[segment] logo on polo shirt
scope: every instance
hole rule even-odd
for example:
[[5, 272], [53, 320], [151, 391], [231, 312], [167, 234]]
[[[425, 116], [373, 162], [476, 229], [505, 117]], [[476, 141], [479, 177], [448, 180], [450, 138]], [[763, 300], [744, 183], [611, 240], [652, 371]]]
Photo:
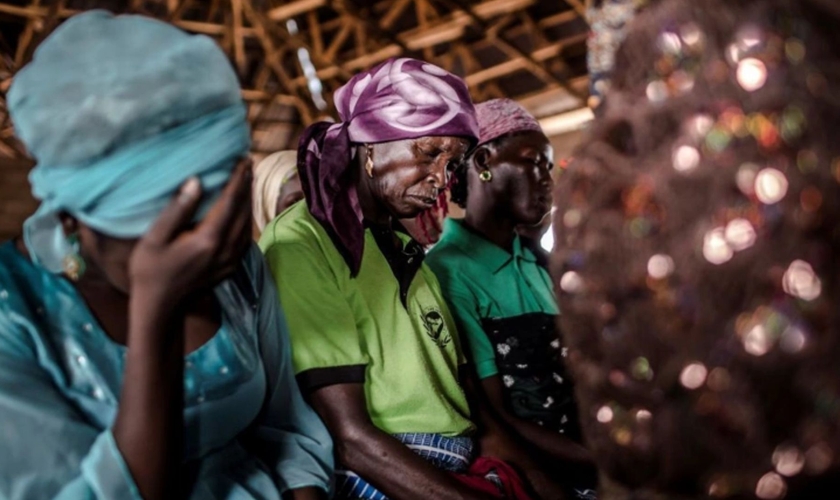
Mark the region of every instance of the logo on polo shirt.
[[442, 315], [440, 311], [434, 308], [430, 308], [428, 309], [424, 309], [422, 319], [426, 332], [429, 336], [440, 348], [444, 348], [451, 342], [452, 338], [449, 333]]

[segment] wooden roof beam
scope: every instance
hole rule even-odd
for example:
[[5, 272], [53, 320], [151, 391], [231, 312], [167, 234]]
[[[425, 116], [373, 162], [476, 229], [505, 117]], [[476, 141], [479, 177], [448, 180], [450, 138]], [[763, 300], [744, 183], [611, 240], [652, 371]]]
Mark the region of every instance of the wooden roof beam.
[[586, 8], [584, 4], [581, 0], [565, 0], [565, 2], [573, 8], [575, 12], [577, 12], [579, 16], [585, 19], [586, 17]]
[[[418, 50], [456, 40], [462, 36], [465, 28], [474, 22], [468, 13], [459, 10], [443, 18], [442, 22], [431, 24], [426, 28], [419, 27], [403, 33], [397, 37], [411, 50]], [[481, 19], [486, 20], [504, 14], [524, 9], [535, 3], [535, 0], [489, 0], [475, 6], [472, 11]]]
[[284, 21], [322, 6], [326, 5], [326, 0], [298, 0], [275, 8], [268, 11], [267, 16], [270, 19], [274, 21]]
[[[401, 34], [396, 37], [410, 50], [418, 50], [426, 47], [456, 40], [462, 36], [464, 27], [472, 22], [470, 16], [464, 12], [459, 10], [450, 15], [440, 22], [430, 24], [427, 30], [416, 29]], [[403, 53], [405, 49], [396, 43], [392, 43], [372, 53], [350, 60], [339, 66], [333, 65], [319, 69], [316, 74], [320, 80], [327, 80], [336, 77], [341, 71], [352, 72], [369, 67], [390, 57], [396, 57]], [[507, 12], [511, 9], [521, 9], [533, 4], [535, 0], [488, 0], [474, 8], [475, 15], [489, 18]], [[306, 85], [306, 79], [301, 77], [294, 80], [294, 84], [298, 86]], [[327, 51], [327, 55], [335, 56], [332, 45]]]
[[234, 58], [238, 72], [240, 76], [245, 75], [247, 63], [245, 52], [244, 43], [242, 11], [242, 0], [231, 0], [232, 18], [232, 30], [234, 50]]
[[[520, 70], [529, 68], [529, 64], [527, 59], [523, 57], [516, 57], [512, 59], [491, 67], [473, 73], [465, 77], [466, 82], [470, 87], [505, 76]], [[534, 61], [538, 62], [542, 62], [552, 58], [558, 56], [566, 46], [574, 44], [584, 40], [588, 37], [588, 34], [584, 33], [566, 39], [536, 50], [529, 54], [530, 58]]]
[[[569, 10], [564, 12], [547, 17], [536, 22], [539, 29], [543, 30], [561, 25], [579, 18], [579, 15], [573, 10]], [[530, 32], [529, 27], [524, 24], [517, 24], [506, 31], [505, 34], [510, 37], [514, 38]], [[476, 49], [480, 49], [493, 44], [493, 41], [486, 38], [472, 45]]]
[[391, 4], [388, 8], [387, 12], [381, 17], [380, 24], [383, 28], [388, 29], [393, 25], [406, 8], [413, 0], [397, 0], [389, 3]]
[[[371, 12], [359, 9], [352, 0], [342, 0], [344, 1], [329, 0], [330, 6], [339, 13], [350, 17], [356, 20], [358, 28], [363, 32], [368, 32], [377, 38], [384, 42], [398, 45], [404, 52], [408, 48], [391, 33], [381, 27], [376, 21], [371, 19]], [[360, 56], [365, 53], [363, 51]]]
[[[517, 47], [504, 37], [501, 33], [495, 40], [498, 47], [509, 54], [516, 59], [523, 59], [525, 64], [530, 71], [543, 80], [548, 83], [555, 83], [565, 88], [569, 93], [585, 103], [585, 96], [569, 85], [565, 78], [561, 78], [548, 71], [528, 53]], [[444, 3], [463, 10], [469, 14], [475, 24], [483, 29], [486, 33], [490, 27], [475, 12], [473, 8], [463, 0], [444, 0]]]
[[314, 106], [311, 102], [305, 100], [295, 93], [295, 89], [291, 79], [279, 59], [279, 51], [275, 46], [273, 41], [267, 29], [267, 23], [263, 17], [256, 11], [249, 0], [243, 0], [243, 14], [254, 27], [257, 31], [258, 38], [265, 54], [265, 62], [275, 74], [280, 84], [294, 99], [294, 105], [298, 110], [305, 123], [311, 123], [315, 112]]
[[537, 22], [537, 24], [541, 29], [545, 29], [569, 22], [581, 17], [575, 10], [569, 10], [542, 19]]
[[273, 101], [279, 104], [290, 106], [296, 106], [298, 103], [298, 98], [292, 95], [286, 94], [275, 94], [273, 95], [261, 90], [255, 89], [242, 89], [241, 93], [243, 100], [250, 102], [251, 101]]
[[[224, 34], [229, 28], [223, 25], [204, 22], [177, 19], [172, 21], [173, 24], [187, 31], [214, 36], [219, 36]], [[21, 7], [0, 3], [0, 13], [30, 19], [45, 18], [48, 14], [48, 7], [37, 6]], [[77, 10], [63, 8], [58, 11], [58, 17], [62, 19], [70, 17], [81, 12]], [[252, 37], [256, 36], [254, 29], [242, 27], [242, 35], [248, 37]]]
[[[554, 84], [550, 84], [539, 90], [519, 96], [516, 98], [519, 103], [530, 110], [541, 105], [547, 101], [556, 101], [558, 98], [558, 91], [563, 91], [565, 94], [565, 89], [558, 85]], [[587, 89], [589, 84], [589, 75], [584, 75], [570, 79], [570, 85], [577, 89]], [[572, 105], [565, 109], [572, 109], [576, 106]], [[541, 119], [541, 116], [536, 117]]]

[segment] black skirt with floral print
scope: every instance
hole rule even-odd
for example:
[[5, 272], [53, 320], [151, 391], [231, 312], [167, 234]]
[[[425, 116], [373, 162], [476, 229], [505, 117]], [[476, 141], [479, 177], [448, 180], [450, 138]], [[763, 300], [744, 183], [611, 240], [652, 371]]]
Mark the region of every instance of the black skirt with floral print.
[[[574, 398], [573, 383], [566, 369], [564, 359], [567, 353], [556, 328], [556, 315], [542, 313], [533, 313], [513, 317], [484, 319], [482, 325], [495, 350], [497, 367], [502, 378], [510, 408], [516, 416], [561, 433], [578, 443], [582, 441], [576, 402]], [[593, 472], [570, 464], [563, 466], [572, 498], [579, 500], [597, 500], [595, 491], [596, 479]]]
[[517, 416], [562, 433], [579, 442], [581, 437], [572, 381], [567, 373], [564, 360], [567, 351], [557, 333], [554, 314], [532, 313], [508, 318], [490, 318], [482, 320], [482, 326], [496, 352], [496, 364], [505, 387], [511, 410]]

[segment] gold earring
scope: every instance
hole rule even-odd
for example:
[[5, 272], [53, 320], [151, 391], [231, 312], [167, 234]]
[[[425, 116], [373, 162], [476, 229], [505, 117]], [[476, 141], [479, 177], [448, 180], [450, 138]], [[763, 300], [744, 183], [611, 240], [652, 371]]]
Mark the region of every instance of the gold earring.
[[71, 234], [67, 239], [72, 251], [63, 258], [63, 268], [65, 275], [73, 281], [78, 281], [84, 273], [86, 269], [85, 261], [80, 254], [80, 246], [79, 239], [77, 234]]
[[484, 170], [480, 172], [479, 177], [482, 182], [490, 182], [493, 178], [492, 174], [493, 173], [488, 170]]
[[367, 154], [367, 158], [365, 164], [365, 168], [367, 175], [371, 178], [373, 178], [373, 168], [374, 168], [372, 148], [370, 146], [366, 146]]

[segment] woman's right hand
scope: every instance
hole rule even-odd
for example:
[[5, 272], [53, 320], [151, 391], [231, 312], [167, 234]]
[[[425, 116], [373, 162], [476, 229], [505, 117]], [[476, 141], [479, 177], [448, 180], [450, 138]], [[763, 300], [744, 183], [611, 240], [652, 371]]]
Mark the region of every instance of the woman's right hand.
[[167, 304], [173, 307], [189, 295], [211, 287], [233, 274], [251, 242], [251, 188], [252, 172], [250, 160], [243, 160], [237, 166], [222, 193], [203, 220], [192, 227], [189, 226], [201, 200], [201, 187], [197, 178], [192, 178], [183, 184], [179, 193], [163, 211], [146, 235], [141, 238], [133, 250], [129, 263], [129, 271], [132, 295], [139, 294], [147, 298], [153, 297], [161, 304]]
[[184, 360], [187, 300], [205, 291], [235, 271], [250, 243], [250, 200], [251, 176], [250, 161], [243, 161], [238, 165], [218, 200], [200, 223], [191, 224], [203, 193], [197, 178], [189, 179], [134, 248], [128, 263], [131, 296], [129, 307], [128, 348], [119, 407], [113, 429], [115, 441], [143, 498], [166, 499], [181, 497], [183, 471], [181, 461], [184, 427]]

